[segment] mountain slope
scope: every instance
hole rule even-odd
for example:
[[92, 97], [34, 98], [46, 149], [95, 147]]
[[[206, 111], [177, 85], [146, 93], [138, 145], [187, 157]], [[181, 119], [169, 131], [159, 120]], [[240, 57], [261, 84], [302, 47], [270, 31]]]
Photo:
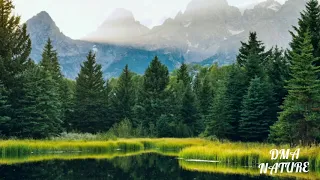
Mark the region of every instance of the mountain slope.
[[130, 11], [123, 9], [116, 9], [100, 27], [94, 32], [83, 38], [84, 40], [96, 42], [115, 43], [131, 43], [135, 41], [139, 37], [149, 32], [149, 29], [141, 24], [137, 21], [135, 20], [133, 15]]
[[221, 65], [233, 63], [242, 41], [247, 41], [248, 35], [250, 31], [256, 31], [259, 39], [263, 41], [268, 48], [277, 45], [284, 48], [288, 47], [291, 37], [288, 31], [292, 29], [292, 25], [296, 25], [299, 14], [305, 7], [305, 0], [288, 0], [283, 6], [274, 0], [268, 0], [264, 2], [256, 4], [253, 8], [247, 9], [242, 13], [237, 7], [230, 6], [226, 0], [192, 0], [187, 7], [185, 12], [179, 12], [175, 18], [169, 18], [160, 26], [155, 27], [150, 30], [135, 20], [133, 14], [127, 10], [117, 9], [97, 30], [97, 31], [86, 37], [85, 41], [73, 40], [61, 33], [59, 29], [47, 13], [42, 12], [28, 21], [28, 28], [33, 44], [32, 58], [38, 61], [41, 57], [42, 48], [49, 36], [52, 40], [59, 53], [63, 71], [68, 77], [75, 78], [79, 70], [81, 62], [85, 59], [86, 55], [90, 49], [94, 49], [97, 54], [97, 61], [103, 65], [103, 69], [106, 77], [115, 76], [120, 73], [125, 64], [129, 64], [130, 68], [137, 73], [143, 73], [149, 62], [155, 55], [159, 55], [161, 60], [172, 70], [184, 60], [189, 63], [211, 64], [217, 62]]
[[41, 54], [44, 46], [48, 38], [50, 38], [59, 55], [59, 58], [63, 73], [66, 77], [74, 79], [80, 70], [80, 64], [85, 60], [88, 53], [91, 50], [95, 51], [98, 63], [102, 64], [105, 78], [119, 75], [123, 67], [127, 64], [135, 72], [142, 74], [148, 66], [150, 61], [157, 55], [159, 55], [160, 60], [168, 66], [170, 70], [173, 70], [182, 60], [180, 53], [174, 50], [169, 50], [171, 51], [161, 49], [153, 51], [145, 50], [128, 46], [124, 46], [102, 43], [97, 43], [75, 40], [73, 40], [62, 33], [47, 12], [42, 12], [27, 21], [28, 32], [30, 35], [32, 43], [32, 49], [31, 58], [37, 62], [41, 61]]
[[304, 9], [305, 0], [288, 0], [283, 6], [274, 0], [268, 0], [264, 2], [256, 4], [253, 9], [248, 9], [242, 14], [238, 8], [229, 5], [226, 0], [192, 0], [184, 13], [180, 13], [173, 19], [169, 19], [161, 26], [153, 28], [149, 34], [141, 37], [143, 39], [139, 43], [146, 48], [151, 49], [174, 47], [180, 49], [187, 62], [198, 62], [215, 57], [220, 53], [224, 57], [229, 56], [234, 58], [240, 46], [240, 41], [245, 41], [250, 31], [256, 31], [260, 39], [270, 48], [275, 45], [286, 48], [291, 38], [288, 32], [292, 26], [297, 24], [297, 20], [300, 11]]

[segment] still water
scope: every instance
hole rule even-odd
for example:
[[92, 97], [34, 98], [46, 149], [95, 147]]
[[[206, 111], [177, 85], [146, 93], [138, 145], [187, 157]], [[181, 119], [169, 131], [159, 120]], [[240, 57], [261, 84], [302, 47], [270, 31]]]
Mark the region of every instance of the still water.
[[170, 157], [153, 154], [143, 154], [141, 155], [122, 157], [118, 157], [108, 160], [103, 159], [67, 160], [51, 160], [38, 162], [7, 165], [0, 165], [0, 179], [7, 180], [77, 180], [102, 180], [106, 179], [115, 180], [203, 180], [271, 180], [275, 179], [284, 180], [292, 180], [289, 178], [281, 178], [262, 176], [239, 175], [218, 173], [201, 172], [186, 170], [179, 165], [179, 160], [174, 157]]

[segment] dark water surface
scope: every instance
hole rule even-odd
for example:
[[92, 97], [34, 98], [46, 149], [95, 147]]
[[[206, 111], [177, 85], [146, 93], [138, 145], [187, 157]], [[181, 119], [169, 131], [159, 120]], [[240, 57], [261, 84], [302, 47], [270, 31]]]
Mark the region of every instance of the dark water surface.
[[242, 175], [233, 175], [209, 173], [195, 172], [184, 170], [179, 166], [179, 162], [176, 158], [163, 156], [155, 154], [145, 154], [137, 156], [121, 157], [115, 158], [111, 160], [97, 160], [93, 159], [79, 160], [56, 160], [28, 163], [9, 165], [0, 165], [0, 179], [7, 180], [67, 180], [102, 180], [106, 179], [115, 180], [269, 180], [274, 179], [289, 180], [289, 178], [280, 178], [261, 176], [254, 177]]

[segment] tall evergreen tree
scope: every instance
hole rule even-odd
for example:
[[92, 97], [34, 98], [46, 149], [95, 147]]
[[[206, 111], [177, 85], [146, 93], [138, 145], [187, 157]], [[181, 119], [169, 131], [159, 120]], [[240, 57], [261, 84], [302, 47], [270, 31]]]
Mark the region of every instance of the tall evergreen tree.
[[30, 61], [29, 57], [31, 50], [31, 42], [28, 34], [26, 28], [26, 24], [20, 25], [20, 16], [15, 16], [13, 12], [14, 8], [15, 8], [11, 0], [1, 0], [0, 3], [0, 73], [0, 79], [9, 90], [13, 86], [15, 86], [13, 78], [18, 74], [25, 70], [28, 65], [29, 60]]
[[132, 80], [133, 76], [133, 73], [129, 70], [128, 65], [126, 65], [122, 73], [118, 79], [112, 98], [113, 112], [115, 115], [116, 121], [117, 123], [122, 120], [127, 119], [132, 119], [133, 112], [133, 108], [135, 101], [135, 95], [134, 88]]
[[177, 78], [178, 81], [182, 81], [186, 87], [188, 85], [191, 83], [191, 77], [189, 75], [188, 67], [184, 62], [179, 69], [178, 71]]
[[74, 119], [72, 124], [74, 129], [81, 132], [85, 132], [94, 133], [106, 130], [104, 119], [104, 97], [104, 81], [102, 75], [102, 66], [96, 63], [95, 56], [91, 50], [87, 57], [87, 61], [85, 61], [81, 67], [80, 73], [76, 79], [76, 85], [75, 100]]
[[226, 98], [225, 107], [229, 113], [228, 113], [230, 117], [230, 123], [232, 127], [232, 130], [229, 138], [232, 140], [240, 140], [238, 132], [239, 122], [241, 118], [241, 105], [242, 101], [247, 89], [247, 82], [246, 76], [244, 72], [240, 67], [236, 65], [232, 65], [232, 67], [226, 81], [226, 90], [225, 95], [227, 96]]
[[61, 107], [61, 116], [64, 123], [67, 127], [65, 128], [69, 128], [69, 122], [71, 117], [70, 114], [73, 110], [72, 109], [72, 99], [73, 93], [70, 88], [71, 87], [68, 87], [70, 84], [68, 80], [63, 77], [60, 67], [60, 64], [58, 59], [58, 55], [52, 44], [52, 42], [50, 38], [49, 38], [45, 46], [42, 54], [42, 58], [39, 64], [42, 68], [50, 73], [52, 77], [56, 82], [58, 87], [57, 91], [58, 89], [59, 98], [62, 104]]
[[[112, 98], [114, 94], [113, 93], [113, 88], [114, 88], [111, 84], [110, 80], [107, 80], [104, 87], [104, 113], [105, 121], [104, 123], [106, 127], [104, 128], [109, 129], [114, 125], [116, 118], [117, 120], [116, 113], [114, 113], [114, 107], [112, 102]], [[124, 120], [123, 118], [122, 120]]]
[[319, 122], [320, 88], [320, 83], [317, 79], [317, 74], [319, 71], [319, 67], [314, 65], [314, 62], [318, 59], [313, 56], [312, 40], [309, 33], [305, 33], [303, 41], [300, 41], [295, 48], [300, 49], [300, 51], [292, 51], [291, 54], [292, 60], [290, 69], [291, 77], [286, 87], [288, 91], [288, 94], [284, 101], [284, 105], [282, 106], [283, 112], [280, 113], [279, 121], [277, 123], [272, 129], [273, 134], [270, 137], [279, 141], [284, 141], [281, 137], [276, 137], [279, 135], [283, 135], [288, 138], [285, 141], [290, 141], [291, 144], [298, 144], [300, 141], [304, 144], [310, 144], [319, 138], [320, 120]]
[[160, 62], [157, 56], [152, 60], [152, 61], [146, 71], [144, 77], [144, 88], [146, 92], [148, 92], [149, 95], [157, 95], [162, 93], [166, 88], [169, 82], [169, 75], [168, 68]]
[[231, 135], [235, 132], [233, 132], [235, 128], [232, 127], [231, 120], [232, 120], [229, 107], [228, 100], [228, 96], [226, 93], [227, 91], [225, 82], [221, 81], [220, 80], [216, 95], [214, 99], [213, 103], [210, 108], [209, 113], [206, 117], [207, 127], [206, 131], [207, 135], [214, 136], [215, 136], [220, 139], [224, 139], [231, 138]]
[[274, 120], [271, 118], [275, 118], [271, 114], [275, 104], [272, 99], [273, 94], [271, 90], [270, 86], [267, 81], [257, 77], [252, 79], [246, 95], [245, 95], [242, 103], [241, 118], [239, 126], [239, 134], [242, 138], [242, 140], [247, 141], [261, 141], [265, 140], [268, 136], [269, 132], [269, 127], [273, 124]]
[[58, 135], [62, 131], [61, 126], [62, 125], [60, 107], [61, 106], [57, 92], [57, 88], [56, 83], [52, 78], [48, 72], [39, 67], [35, 67], [26, 71], [18, 76], [19, 81], [23, 82], [19, 88], [17, 104], [14, 104], [12, 108], [15, 110], [15, 115], [13, 119], [13, 122], [10, 128], [11, 130], [11, 135], [14, 136], [26, 138], [44, 138]]
[[166, 94], [165, 90], [169, 82], [169, 75], [168, 68], [160, 62], [157, 56], [152, 60], [144, 75], [143, 92], [145, 99], [143, 103], [144, 111], [144, 126], [148, 126], [151, 122], [154, 126], [155, 125], [157, 120], [161, 115], [161, 114], [165, 112], [166, 106], [165, 107]]
[[249, 37], [248, 43], [242, 42], [241, 43], [242, 46], [240, 47], [238, 56], [237, 57], [237, 62], [241, 67], [246, 65], [248, 62], [249, 57], [250, 59], [250, 55], [255, 55], [257, 59], [257, 64], [260, 64], [264, 62], [269, 54], [271, 53], [269, 52], [265, 52], [265, 47], [263, 43], [257, 39], [257, 35], [256, 32], [250, 32]]
[[202, 87], [201, 83], [201, 79], [199, 74], [198, 73], [195, 77], [194, 82], [192, 84], [194, 93], [195, 93], [197, 99], [198, 101], [199, 95], [200, 97]]
[[31, 42], [28, 34], [26, 29], [27, 29], [25, 24], [21, 25], [19, 16], [15, 16], [13, 12], [15, 8], [11, 0], [1, 0], [0, 3], [0, 80], [3, 84], [8, 93], [6, 102], [12, 107], [8, 111], [7, 117], [8, 116], [12, 119], [15, 113], [15, 109], [11, 106], [14, 104], [17, 104], [17, 94], [13, 93], [15, 88], [21, 84], [16, 78], [16, 76], [26, 70], [31, 63], [29, 57], [31, 50]]
[[8, 99], [7, 95], [8, 93], [5, 89], [3, 85], [0, 80], [0, 136], [3, 135], [8, 136], [10, 131], [10, 122], [11, 118], [8, 115], [9, 107], [10, 107], [8, 103]]
[[[303, 41], [305, 33], [310, 33], [312, 46], [313, 46], [313, 55], [316, 57], [320, 57], [320, 11], [319, 4], [317, 0], [309, 0], [306, 5], [306, 10], [304, 10], [301, 14], [301, 16], [298, 21], [298, 26], [293, 27], [295, 32], [292, 31], [290, 32], [293, 38], [292, 42], [290, 44], [292, 51], [297, 51], [294, 53], [300, 53], [301, 49], [299, 49], [299, 42]], [[317, 66], [320, 66], [320, 60], [318, 60], [315, 62]]]
[[63, 122], [63, 127], [66, 129], [64, 130], [70, 131], [71, 129], [72, 116], [74, 109], [74, 103], [75, 85], [75, 81], [67, 79], [62, 79], [59, 88], [59, 97], [61, 104], [61, 118]]
[[286, 56], [285, 55], [283, 50], [278, 48], [279, 47], [275, 47], [271, 55], [268, 59], [268, 61], [266, 65], [266, 73], [272, 85], [272, 86], [274, 93], [274, 97], [276, 101], [278, 106], [282, 105], [284, 98], [287, 94], [287, 90], [285, 88], [286, 81], [289, 79], [289, 71], [290, 65]]
[[242, 45], [239, 50], [239, 54], [237, 57], [237, 64], [242, 67], [243, 67], [246, 73], [247, 78], [247, 82], [248, 86], [251, 80], [257, 76], [259, 77], [263, 77], [265, 72], [263, 67], [266, 62], [267, 62], [268, 58], [271, 54], [271, 50], [266, 52], [265, 51], [265, 47], [263, 43], [261, 41], [257, 40], [257, 34], [254, 32], [250, 32], [249, 40], [247, 44], [242, 42], [241, 41]]
[[50, 73], [55, 80], [59, 81], [63, 77], [61, 72], [60, 65], [58, 60], [58, 56], [57, 52], [53, 48], [51, 39], [49, 38], [47, 41], [47, 43], [44, 48], [42, 55], [42, 59], [40, 62], [40, 66], [41, 66]]
[[209, 76], [207, 75], [204, 79], [202, 83], [202, 86], [200, 94], [198, 98], [200, 105], [200, 110], [202, 115], [207, 115], [209, 108], [211, 105], [213, 101], [213, 88], [211, 84]]
[[182, 122], [188, 126], [193, 135], [197, 135], [201, 133], [197, 124], [198, 118], [199, 120], [195, 97], [191, 88], [189, 84], [186, 88], [184, 95], [182, 100], [181, 113]]

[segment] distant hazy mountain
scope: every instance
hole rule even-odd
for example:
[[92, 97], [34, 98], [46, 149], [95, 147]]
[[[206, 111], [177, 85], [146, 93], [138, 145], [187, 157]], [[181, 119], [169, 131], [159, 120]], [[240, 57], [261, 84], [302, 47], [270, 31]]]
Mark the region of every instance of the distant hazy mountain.
[[28, 31], [30, 35], [32, 43], [32, 49], [31, 58], [38, 62], [41, 60], [41, 54], [44, 46], [48, 38], [51, 38], [54, 46], [57, 50], [59, 55], [59, 59], [62, 66], [63, 73], [68, 77], [74, 79], [80, 71], [80, 64], [85, 60], [88, 53], [91, 50], [95, 51], [98, 63], [102, 64], [104, 74], [106, 78], [119, 75], [126, 64], [135, 72], [142, 74], [148, 66], [151, 60], [157, 55], [159, 56], [160, 60], [168, 66], [169, 70], [173, 70], [181, 63], [183, 59], [180, 52], [172, 49], [168, 50], [160, 49], [152, 51], [127, 46], [123, 46], [104, 43], [89, 42], [77, 40], [73, 40], [62, 33], [51, 18], [47, 12], [42, 12], [27, 21]]
[[141, 24], [139, 23], [141, 22], [136, 21], [133, 15], [130, 11], [123, 9], [116, 9], [100, 27], [94, 32], [82, 39], [95, 42], [122, 43], [131, 43], [135, 41], [141, 36], [148, 33], [149, 29]]
[[133, 14], [129, 11], [122, 9], [115, 10], [101, 26], [97, 30], [86, 37], [81, 41], [73, 40], [62, 34], [59, 29], [47, 13], [43, 12], [34, 17], [27, 22], [33, 45], [32, 58], [39, 61], [44, 43], [49, 36], [52, 40], [59, 53], [64, 73], [69, 77], [74, 78], [79, 71], [80, 63], [84, 60], [87, 53], [90, 49], [94, 49], [97, 53], [98, 60], [103, 66], [106, 76], [118, 75], [125, 64], [128, 63], [135, 72], [142, 73], [154, 55], [159, 55], [161, 60], [172, 70], [184, 60], [190, 63], [210, 64], [217, 61], [221, 65], [233, 63], [241, 41], [246, 41], [250, 31], [256, 31], [260, 40], [264, 42], [269, 49], [275, 45], [286, 48], [291, 39], [291, 37], [288, 31], [292, 29], [292, 25], [296, 25], [299, 14], [305, 7], [305, 0], [288, 0], [283, 6], [274, 0], [268, 0], [264, 2], [256, 4], [251, 8], [247, 9], [242, 12], [236, 7], [230, 6], [226, 0], [192, 0], [188, 5], [185, 11], [177, 14], [175, 18], [169, 18], [162, 25], [157, 26], [150, 30], [135, 20]]
[[[150, 33], [142, 37], [142, 41], [138, 42], [147, 48], [152, 49], [174, 47], [180, 49], [187, 62], [198, 62], [215, 57], [221, 57], [218, 61], [222, 64], [230, 63], [229, 60], [233, 61], [240, 45], [240, 41], [244, 41], [248, 38], [249, 31], [257, 31], [259, 38], [269, 47], [276, 45], [283, 47], [287, 47], [291, 37], [288, 31], [292, 29], [292, 25], [296, 25], [299, 12], [304, 8], [305, 0], [289, 0], [283, 5], [273, 0], [269, 0], [255, 5], [253, 9], [245, 10], [243, 15], [238, 8], [228, 5], [227, 0], [192, 0], [184, 13], [180, 13], [173, 19], [169, 19], [161, 26], [153, 28]], [[226, 58], [224, 61], [222, 58]]]

